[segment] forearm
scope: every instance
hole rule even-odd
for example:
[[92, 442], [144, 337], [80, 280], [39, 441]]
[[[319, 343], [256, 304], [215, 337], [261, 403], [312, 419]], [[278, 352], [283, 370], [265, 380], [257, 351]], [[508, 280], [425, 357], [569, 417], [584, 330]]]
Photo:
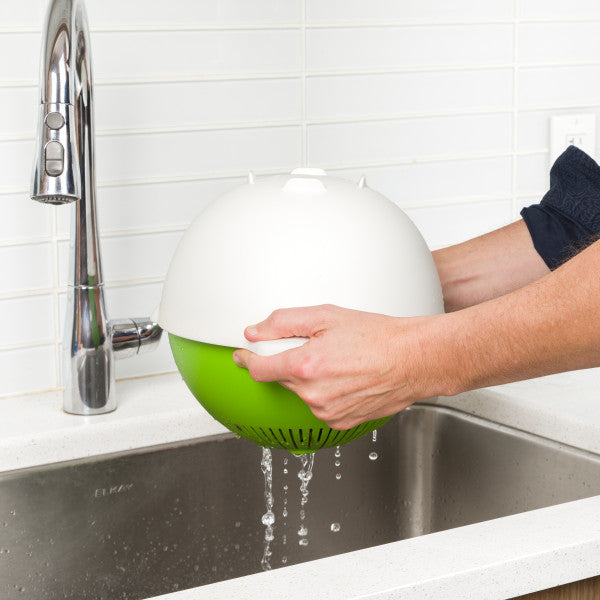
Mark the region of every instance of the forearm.
[[447, 315], [442, 315], [427, 324], [428, 331], [422, 338], [421, 348], [425, 364], [442, 365], [437, 377], [439, 394], [448, 394], [570, 370], [600, 366], [600, 244], [600, 240], [542, 279], [502, 297]]
[[549, 273], [549, 269], [536, 251], [525, 223], [520, 220], [505, 227], [468, 241], [433, 252], [434, 259], [442, 285], [446, 312], [452, 312], [509, 293], [532, 282]]

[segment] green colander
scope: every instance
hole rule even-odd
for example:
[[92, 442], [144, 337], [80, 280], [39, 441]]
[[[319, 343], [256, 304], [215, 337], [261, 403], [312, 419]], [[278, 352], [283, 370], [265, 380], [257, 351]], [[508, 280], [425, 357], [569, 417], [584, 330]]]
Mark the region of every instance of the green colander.
[[390, 417], [369, 421], [348, 430], [336, 431], [314, 416], [306, 404], [294, 393], [275, 382], [259, 383], [252, 380], [248, 371], [235, 365], [232, 359], [233, 348], [199, 342], [169, 334], [170, 344], [176, 364], [188, 388], [208, 412], [231, 431], [264, 447], [286, 449], [295, 454], [309, 453], [324, 448], [345, 444], [382, 426]]

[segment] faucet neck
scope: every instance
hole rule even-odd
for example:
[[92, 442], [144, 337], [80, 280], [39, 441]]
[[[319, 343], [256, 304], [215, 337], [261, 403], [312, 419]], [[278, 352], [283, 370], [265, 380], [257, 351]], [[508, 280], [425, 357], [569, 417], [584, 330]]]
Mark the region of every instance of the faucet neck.
[[[94, 156], [94, 135], [91, 55], [87, 17], [83, 0], [51, 0], [46, 16], [46, 25], [42, 44], [40, 89], [41, 115], [40, 128], [46, 138], [42, 144], [41, 157], [38, 172], [48, 187], [59, 184], [62, 176], [67, 177], [67, 186], [72, 182], [74, 190], [61, 198], [57, 192], [51, 198], [60, 202], [76, 200], [73, 210], [72, 239], [73, 248], [71, 255], [69, 284], [79, 288], [103, 284], [96, 219]], [[48, 126], [48, 117], [51, 113], [61, 115], [65, 124], [65, 141], [63, 145], [63, 173], [57, 177], [48, 177], [45, 150], [48, 142], [60, 141], [61, 131]], [[44, 200], [44, 193], [37, 191], [36, 198]]]

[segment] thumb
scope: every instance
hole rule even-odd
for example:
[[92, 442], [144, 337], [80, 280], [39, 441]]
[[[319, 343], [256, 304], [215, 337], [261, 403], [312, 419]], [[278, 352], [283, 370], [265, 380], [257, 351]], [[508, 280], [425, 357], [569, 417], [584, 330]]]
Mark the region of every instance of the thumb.
[[258, 341], [271, 340], [290, 337], [311, 337], [320, 331], [327, 322], [331, 321], [333, 308], [328, 305], [308, 307], [279, 309], [275, 311], [266, 319], [258, 324], [247, 327], [245, 331], [245, 337], [250, 341]]

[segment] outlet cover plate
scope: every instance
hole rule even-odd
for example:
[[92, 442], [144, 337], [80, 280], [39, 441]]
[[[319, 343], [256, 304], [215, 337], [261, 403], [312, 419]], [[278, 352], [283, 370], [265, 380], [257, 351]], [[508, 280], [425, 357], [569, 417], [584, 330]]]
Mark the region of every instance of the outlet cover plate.
[[595, 154], [596, 140], [596, 118], [595, 114], [578, 114], [574, 115], [564, 115], [551, 117], [550, 154], [550, 163], [553, 164], [557, 157], [570, 145], [575, 145], [593, 158]]

